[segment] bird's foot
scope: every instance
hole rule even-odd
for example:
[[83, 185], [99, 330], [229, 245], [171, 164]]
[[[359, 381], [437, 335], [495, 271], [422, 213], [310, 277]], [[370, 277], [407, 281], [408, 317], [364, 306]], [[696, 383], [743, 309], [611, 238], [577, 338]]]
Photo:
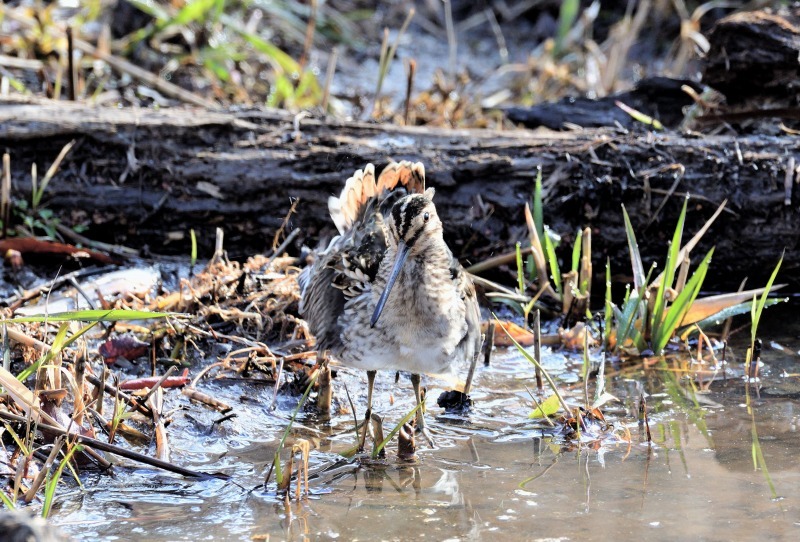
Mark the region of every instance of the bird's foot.
[[424, 437], [428, 444], [432, 448], [437, 448], [431, 430], [426, 426], [421, 427], [417, 428], [417, 433], [420, 433]]
[[372, 417], [372, 413], [371, 409], [368, 409], [365, 418], [362, 422], [360, 426], [362, 429], [361, 437], [357, 451], [358, 454], [364, 453], [365, 447], [368, 431], [372, 437], [372, 433], [370, 430], [370, 422]]
[[425, 421], [423, 416], [417, 416], [416, 423], [416, 432], [420, 434], [424, 437], [428, 444], [432, 448], [436, 448], [435, 442], [433, 436], [434, 431], [430, 429], [428, 425]]

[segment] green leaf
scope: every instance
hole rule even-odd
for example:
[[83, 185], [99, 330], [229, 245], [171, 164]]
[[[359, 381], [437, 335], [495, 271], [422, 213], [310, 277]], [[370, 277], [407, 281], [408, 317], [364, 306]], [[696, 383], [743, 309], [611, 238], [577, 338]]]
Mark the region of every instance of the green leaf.
[[194, 268], [197, 258], [197, 241], [195, 231], [194, 229], [190, 229], [191, 250], [190, 257], [190, 267]]
[[557, 413], [560, 407], [560, 402], [557, 396], [553, 394], [549, 396], [535, 409], [527, 416], [530, 419], [542, 418], [551, 416]]
[[701, 288], [707, 272], [714, 249], [712, 248], [707, 254], [689, 280], [684, 288], [675, 300], [666, 315], [663, 322], [658, 327], [658, 335], [655, 335], [656, 325], [653, 326], [654, 332], [653, 340], [654, 350], [655, 354], [660, 354], [672, 336], [675, 330], [682, 320], [695, 300]]
[[75, 453], [84, 450], [83, 446], [75, 443], [60, 462], [58, 467], [52, 475], [48, 474], [45, 489], [45, 496], [42, 511], [42, 518], [48, 518], [55, 496], [55, 489], [65, 467], [70, 461]]
[[617, 338], [617, 345], [622, 346], [631, 335], [631, 331], [634, 327], [635, 318], [638, 313], [639, 306], [642, 301], [637, 290], [633, 290], [630, 294], [627, 301], [623, 307], [621, 313], [617, 318], [618, 327]]
[[751, 340], [754, 344], [756, 338], [757, 330], [763, 310], [766, 304], [766, 302], [775, 279], [776, 278], [782, 263], [783, 255], [782, 255], [772, 273], [766, 285], [763, 293], [756, 305], [753, 306], [751, 314], [752, 321], [751, 330]]
[[40, 366], [49, 364], [62, 350], [70, 345], [100, 322], [94, 322], [89, 325], [84, 327], [67, 339], [66, 335], [69, 325], [65, 321], [60, 327], [50, 349], [34, 363], [27, 367], [17, 375], [17, 379], [21, 382], [23, 382], [38, 370]]
[[529, 282], [535, 282], [537, 278], [537, 270], [535, 264], [534, 258], [532, 254], [528, 254], [525, 262], [526, 274], [528, 278]]
[[404, 416], [401, 420], [384, 439], [384, 440], [375, 447], [371, 455], [372, 460], [377, 459], [380, 452], [386, 445], [402, 427], [404, 425], [409, 422], [416, 413], [422, 407], [423, 403], [419, 403], [409, 412]]
[[[665, 298], [666, 289], [672, 287], [674, 279], [677, 260], [679, 255], [688, 201], [686, 197], [683, 205], [668, 252], [662, 279], [658, 286], [658, 289], [651, 317], [651, 331], [654, 342], [656, 341], [660, 343], [665, 334], [661, 328], [664, 322], [664, 315], [666, 311], [667, 302]], [[656, 353], [660, 352], [663, 346], [659, 349], [654, 345], [653, 349]]]
[[557, 32], [555, 37], [554, 54], [559, 55], [563, 49], [566, 38], [574, 24], [577, 17], [580, 5], [580, 0], [562, 0], [560, 7]]
[[54, 313], [47, 315], [34, 315], [17, 317], [0, 320], [0, 324], [5, 323], [57, 322], [71, 321], [94, 322], [108, 322], [153, 319], [158, 318], [176, 317], [181, 315], [174, 313], [168, 313], [121, 309], [94, 309], [90, 310], [85, 310]]
[[[680, 333], [682, 335], [684, 330], [697, 326], [704, 330], [708, 328], [720, 325], [726, 320], [731, 317], [751, 312], [753, 305], [753, 301], [749, 301], [726, 308], [715, 314], [704, 319], [691, 324], [683, 329]], [[765, 304], [765, 308], [781, 302], [787, 302], [789, 298], [769, 298]]]
[[[580, 228], [579, 228], [576, 235], [575, 241], [573, 245], [572, 258], [572, 266], [571, 271], [577, 273], [580, 263], [581, 254], [582, 238], [582, 232]], [[582, 285], [578, 285], [580, 291], [581, 286]]]
[[556, 291], [560, 294], [562, 293], [561, 275], [555, 250], [555, 247], [551, 238], [550, 233], [548, 228], [545, 229], [544, 240], [545, 250], [551, 274]]
[[634, 286], [638, 291], [645, 283], [645, 275], [642, 261], [635, 235], [628, 214], [624, 205], [622, 205], [623, 214], [633, 273], [634, 281]]
[[541, 167], [538, 167], [535, 183], [532, 210], [534, 224], [540, 239], [544, 237], [543, 203], [542, 188], [542, 172]]

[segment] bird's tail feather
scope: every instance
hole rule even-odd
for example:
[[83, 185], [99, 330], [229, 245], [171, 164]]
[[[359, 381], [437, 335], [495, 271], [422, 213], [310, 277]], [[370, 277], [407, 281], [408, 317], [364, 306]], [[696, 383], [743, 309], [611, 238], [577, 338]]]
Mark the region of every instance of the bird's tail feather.
[[425, 172], [423, 164], [419, 162], [413, 163], [406, 161], [398, 162], [392, 162], [384, 169], [376, 181], [374, 164], [369, 164], [362, 170], [357, 170], [346, 182], [341, 194], [338, 198], [331, 196], [328, 201], [329, 212], [338, 230], [342, 234], [353, 226], [362, 216], [369, 203], [376, 197], [382, 199], [386, 193], [401, 185], [410, 193], [423, 193], [425, 189]]

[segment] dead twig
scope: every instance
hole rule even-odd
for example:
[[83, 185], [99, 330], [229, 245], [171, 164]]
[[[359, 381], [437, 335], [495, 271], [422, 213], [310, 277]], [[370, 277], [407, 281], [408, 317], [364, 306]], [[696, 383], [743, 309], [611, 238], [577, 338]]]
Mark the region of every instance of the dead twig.
[[163, 388], [156, 388], [155, 394], [148, 395], [147, 401], [153, 413], [153, 418], [155, 429], [156, 455], [159, 460], [170, 463], [170, 449], [165, 426], [162, 415], [163, 403]]
[[[89, 437], [71, 434], [70, 438], [74, 439], [75, 443], [84, 445], [101, 451], [110, 453], [174, 473], [189, 477], [203, 479], [228, 479], [224, 475], [205, 473], [188, 469], [138, 453]], [[62, 428], [48, 424], [38, 423], [37, 429], [60, 435], [68, 435], [67, 431]], [[0, 411], [0, 419], [20, 423], [27, 423], [27, 418], [6, 412]]]
[[211, 396], [192, 387], [184, 387], [181, 393], [186, 396], [191, 400], [202, 403], [224, 414], [233, 410], [233, 408], [225, 403]]
[[105, 266], [103, 267], [89, 267], [84, 269], [80, 269], [57, 277], [43, 284], [28, 290], [24, 291], [20, 294], [12, 296], [0, 301], [0, 305], [8, 306], [12, 312], [27, 302], [47, 291], [60, 286], [74, 279], [83, 278], [94, 275], [106, 273], [116, 268], [116, 266]]
[[95, 386], [103, 389], [107, 393], [111, 395], [117, 396], [133, 408], [148, 417], [152, 417], [152, 413], [149, 407], [141, 403], [136, 399], [111, 384], [102, 381], [93, 375], [86, 375], [86, 379]]

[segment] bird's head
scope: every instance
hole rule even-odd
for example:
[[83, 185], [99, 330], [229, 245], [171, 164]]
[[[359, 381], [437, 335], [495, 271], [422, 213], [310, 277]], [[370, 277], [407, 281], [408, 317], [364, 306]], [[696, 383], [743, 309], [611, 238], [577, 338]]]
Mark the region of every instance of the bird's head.
[[434, 188], [429, 188], [422, 194], [413, 194], [405, 196], [397, 201], [392, 207], [388, 217], [387, 224], [391, 238], [390, 243], [395, 244], [397, 248], [393, 267], [384, 289], [377, 304], [371, 320], [372, 328], [377, 322], [392, 288], [409, 255], [413, 256], [422, 253], [442, 239], [442, 225], [433, 202]]
[[442, 225], [433, 202], [434, 188], [429, 188], [422, 194], [413, 194], [403, 197], [394, 204], [389, 215], [388, 226], [392, 239], [399, 247], [404, 244], [412, 255], [424, 250], [433, 240], [441, 237]]

